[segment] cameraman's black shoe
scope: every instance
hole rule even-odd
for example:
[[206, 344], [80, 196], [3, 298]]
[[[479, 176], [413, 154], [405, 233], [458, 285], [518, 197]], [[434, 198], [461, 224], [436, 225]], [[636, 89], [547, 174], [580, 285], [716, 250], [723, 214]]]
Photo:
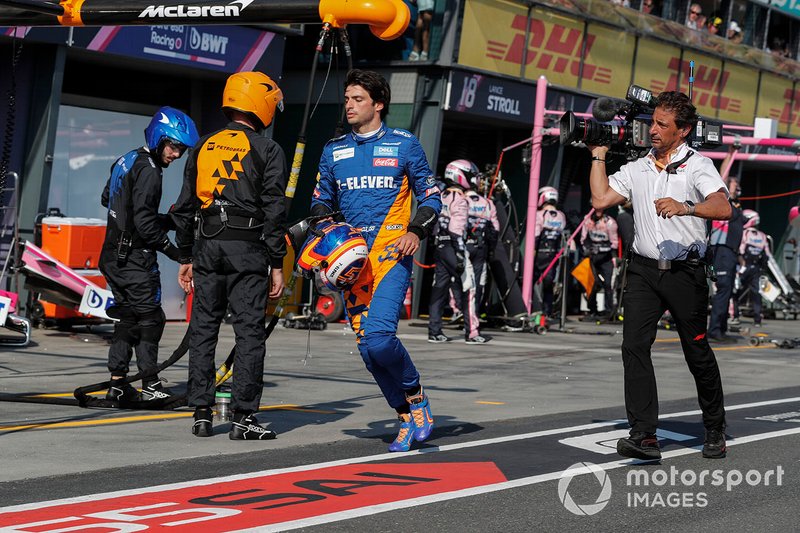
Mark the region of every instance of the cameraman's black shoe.
[[661, 459], [661, 453], [658, 441], [656, 435], [640, 432], [636, 432], [631, 434], [628, 438], [619, 439], [617, 443], [617, 451], [619, 455], [630, 458], [646, 460], [657, 460]]
[[111, 379], [110, 382], [109, 388], [106, 395], [106, 400], [115, 401], [121, 404], [138, 401], [140, 400], [140, 395], [138, 390], [129, 383], [125, 381], [125, 378], [120, 378], [118, 379]]
[[209, 437], [213, 436], [213, 426], [212, 422], [213, 418], [213, 414], [211, 408], [205, 407], [207, 408], [196, 408], [194, 415], [194, 423], [192, 427], [192, 432], [195, 436], [202, 437]]
[[714, 429], [706, 430], [705, 439], [702, 451], [702, 457], [716, 459], [726, 457], [727, 451], [724, 430]]
[[254, 415], [235, 412], [229, 437], [232, 440], [271, 440], [277, 437], [276, 433], [259, 425]]

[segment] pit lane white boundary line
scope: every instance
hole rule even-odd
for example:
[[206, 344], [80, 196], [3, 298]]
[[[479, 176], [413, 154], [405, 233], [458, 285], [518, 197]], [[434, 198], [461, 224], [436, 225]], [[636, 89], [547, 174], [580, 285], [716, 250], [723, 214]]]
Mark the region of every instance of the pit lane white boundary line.
[[[407, 457], [497, 444], [554, 435], [599, 429], [627, 423], [627, 420], [618, 419], [608, 421], [551, 429], [534, 432], [419, 449], [403, 453], [395, 453], [391, 452], [283, 468], [226, 476], [103, 493], [99, 493], [69, 498], [4, 507], [0, 507], [0, 515], [15, 512], [40, 509], [48, 507], [78, 503], [185, 488], [195, 487], [281, 474], [292, 473], [346, 465], [391, 460], [399, 461]], [[800, 397], [786, 398], [726, 406], [727, 412], [751, 408], [800, 402]], [[668, 419], [702, 414], [700, 410], [691, 410], [660, 415], [659, 419]], [[664, 453], [664, 457], [691, 453], [695, 450], [691, 448]], [[504, 486], [493, 490], [502, 490], [515, 487], [522, 479], [498, 484]], [[737, 439], [736, 443], [750, 442], [751, 436]], [[528, 479], [532, 479], [553, 474], [542, 474]], [[444, 493], [430, 498], [436, 498], [452, 493]], [[629, 464], [629, 460], [623, 460], [620, 465]], [[396, 504], [383, 504], [378, 507]], [[734, 444], [733, 439], [728, 444]]]
[[[292, 521], [246, 529], [237, 530], [233, 533], [257, 532], [262, 533], [285, 531], [331, 523], [402, 509], [479, 495], [537, 484], [558, 479], [563, 475], [564, 470], [557, 471], [504, 482], [426, 496], [333, 513]], [[727, 442], [728, 446], [743, 444], [800, 433], [800, 428], [783, 430], [733, 439]], [[628, 466], [648, 463], [643, 461], [622, 459], [594, 465], [606, 471]], [[702, 445], [665, 452], [661, 456], [665, 459], [696, 453], [702, 449]], [[589, 474], [593, 472], [585, 468], [573, 470], [574, 475]]]

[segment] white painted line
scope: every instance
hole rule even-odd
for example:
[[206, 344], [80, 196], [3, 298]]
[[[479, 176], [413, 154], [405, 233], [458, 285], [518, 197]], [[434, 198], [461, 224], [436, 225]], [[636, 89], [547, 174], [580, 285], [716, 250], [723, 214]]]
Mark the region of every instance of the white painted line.
[[[558, 479], [563, 475], [564, 469], [559, 471], [483, 486], [442, 493], [344, 511], [303, 519], [236, 531], [235, 533], [254, 532], [266, 533], [290, 530], [313, 526], [378, 514], [384, 512], [474, 496], [537, 484]], [[726, 445], [730, 446], [796, 434], [800, 434], [800, 428], [790, 429], [729, 440]], [[627, 459], [622, 459], [595, 465], [607, 471], [631, 465], [645, 464], [645, 462]], [[697, 446], [690, 448], [684, 448], [663, 453], [662, 458], [666, 459], [696, 453], [703, 447]], [[584, 473], [576, 469], [575, 474]]]
[[[616, 441], [629, 435], [629, 430], [623, 429], [600, 433], [594, 433], [565, 438], [558, 441], [559, 443], [581, 449], [590, 452], [606, 455], [617, 454]], [[669, 440], [679, 442], [695, 439], [697, 437], [661, 429], [657, 429], [657, 437], [661, 440]]]
[[[257, 477], [299, 472], [331, 467], [388, 460], [398, 461], [408, 457], [497, 444], [554, 435], [593, 430], [627, 423], [627, 420], [615, 420], [551, 429], [527, 433], [420, 449], [400, 454], [391, 452], [304, 465], [220, 477], [103, 493], [99, 493], [76, 497], [4, 507], [0, 507], [0, 514], [38, 509], [46, 507], [91, 501], [192, 487], [204, 486], [219, 483], [249, 479]], [[796, 402], [800, 402], [800, 397], [794, 397], [729, 406], [725, 408], [729, 411]], [[665, 414], [658, 418], [665, 419], [700, 414], [700, 410], [694, 410]]]

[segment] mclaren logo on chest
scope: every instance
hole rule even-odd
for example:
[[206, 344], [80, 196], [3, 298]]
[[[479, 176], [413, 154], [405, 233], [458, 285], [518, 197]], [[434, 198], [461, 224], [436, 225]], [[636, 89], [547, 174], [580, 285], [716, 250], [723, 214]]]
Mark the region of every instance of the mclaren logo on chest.
[[339, 185], [340, 189], [352, 190], [363, 189], [397, 189], [393, 176], [362, 176], [360, 177], [350, 177], [339, 181]]

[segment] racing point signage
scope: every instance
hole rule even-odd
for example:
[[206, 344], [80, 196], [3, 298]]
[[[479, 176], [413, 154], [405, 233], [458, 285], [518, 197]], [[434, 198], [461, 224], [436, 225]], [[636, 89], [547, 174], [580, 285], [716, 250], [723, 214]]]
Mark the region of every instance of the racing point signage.
[[448, 96], [445, 109], [460, 112], [530, 124], [533, 119], [535, 96], [535, 86], [510, 81], [479, 74], [456, 71], [452, 71], [450, 78]]

